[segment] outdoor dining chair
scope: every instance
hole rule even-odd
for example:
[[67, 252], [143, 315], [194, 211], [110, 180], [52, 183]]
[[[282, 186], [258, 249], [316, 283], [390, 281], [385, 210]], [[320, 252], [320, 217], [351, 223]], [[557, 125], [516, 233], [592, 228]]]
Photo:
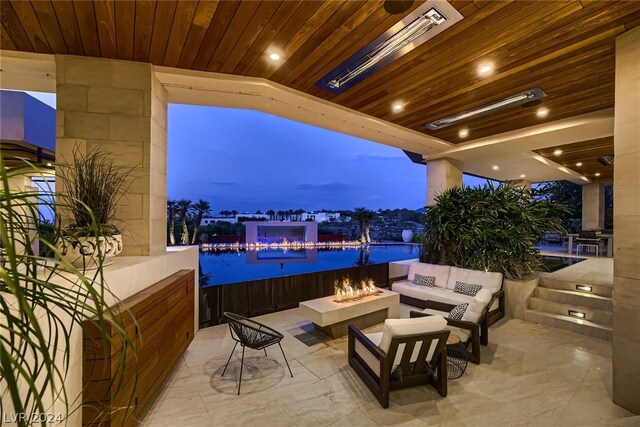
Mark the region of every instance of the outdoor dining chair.
[[266, 348], [276, 344], [279, 346], [288, 369], [292, 378], [293, 375], [280, 342], [285, 337], [279, 332], [263, 324], [258, 322], [234, 313], [224, 312], [224, 316], [228, 321], [231, 337], [236, 341], [222, 373], [223, 377], [238, 344], [242, 346], [242, 353], [240, 369], [240, 375], [237, 394], [240, 394], [244, 361], [245, 348], [247, 347], [256, 350], [263, 350], [267, 356]]

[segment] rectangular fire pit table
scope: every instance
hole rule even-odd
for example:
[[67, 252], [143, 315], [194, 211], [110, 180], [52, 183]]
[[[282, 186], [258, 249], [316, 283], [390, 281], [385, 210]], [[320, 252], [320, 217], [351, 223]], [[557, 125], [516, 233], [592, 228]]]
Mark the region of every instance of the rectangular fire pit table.
[[346, 302], [335, 302], [335, 295], [299, 303], [301, 314], [312, 322], [317, 329], [334, 338], [347, 335], [347, 324], [353, 324], [361, 329], [381, 323], [388, 318], [399, 318], [399, 294], [395, 292], [381, 289], [378, 294], [364, 297], [360, 299]]

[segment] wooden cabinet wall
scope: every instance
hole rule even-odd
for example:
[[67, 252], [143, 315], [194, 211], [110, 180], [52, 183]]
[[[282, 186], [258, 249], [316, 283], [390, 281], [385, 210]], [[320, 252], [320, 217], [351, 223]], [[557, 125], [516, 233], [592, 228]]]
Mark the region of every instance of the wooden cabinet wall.
[[250, 317], [298, 307], [299, 302], [327, 296], [334, 294], [334, 281], [349, 277], [354, 280], [373, 279], [376, 286], [388, 286], [388, 263], [383, 263], [287, 276], [222, 285], [214, 285], [200, 288], [200, 328], [224, 323], [223, 313], [226, 311]]
[[183, 270], [122, 301], [113, 311], [118, 316], [131, 341], [131, 345], [125, 350], [127, 354], [125, 368], [118, 366], [117, 352], [122, 351], [122, 342], [117, 339], [118, 333], [109, 329], [109, 335], [114, 337], [110, 343], [104, 343], [96, 329], [95, 318], [85, 321], [86, 330], [83, 342], [83, 396], [82, 421], [84, 426], [129, 426], [136, 425], [159, 393], [164, 383], [193, 339], [194, 329], [194, 270]]

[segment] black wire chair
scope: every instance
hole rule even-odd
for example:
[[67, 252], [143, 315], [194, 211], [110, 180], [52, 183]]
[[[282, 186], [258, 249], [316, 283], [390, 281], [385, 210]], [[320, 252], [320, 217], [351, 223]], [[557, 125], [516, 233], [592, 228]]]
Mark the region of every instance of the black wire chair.
[[281, 333], [261, 323], [233, 313], [224, 312], [223, 316], [227, 319], [232, 339], [236, 341], [222, 373], [223, 377], [230, 361], [239, 342], [242, 347], [242, 353], [239, 382], [238, 387], [238, 396], [240, 393], [244, 360], [245, 347], [257, 350], [263, 350], [267, 357], [266, 348], [276, 344], [279, 346], [288, 369], [292, 378], [293, 375], [280, 342], [284, 337]]

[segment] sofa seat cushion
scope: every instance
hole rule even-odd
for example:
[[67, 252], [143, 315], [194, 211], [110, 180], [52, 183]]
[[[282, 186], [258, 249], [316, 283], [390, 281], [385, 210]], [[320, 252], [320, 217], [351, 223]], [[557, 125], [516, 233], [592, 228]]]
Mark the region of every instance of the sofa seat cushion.
[[473, 284], [480, 285], [485, 289], [489, 289], [493, 294], [501, 290], [503, 277], [501, 273], [488, 272], [466, 269], [455, 267], [450, 267], [449, 275], [446, 287], [451, 290], [455, 289], [456, 282], [460, 282], [468, 284]]
[[[462, 342], [466, 342], [470, 338], [471, 334], [469, 330], [447, 325], [446, 329], [455, 334], [460, 338]], [[449, 314], [445, 312], [432, 309], [425, 309], [421, 312], [426, 313], [433, 315], [439, 315], [445, 317]]]
[[413, 282], [416, 273], [425, 276], [435, 277], [435, 287], [446, 288], [449, 278], [449, 272], [451, 267], [447, 266], [416, 262], [410, 265], [408, 275], [408, 281]]
[[413, 284], [413, 283], [407, 280], [405, 281], [395, 282], [391, 285], [393, 291], [409, 297], [425, 301], [429, 300], [441, 302], [453, 305], [456, 305], [473, 301], [474, 297], [462, 294], [455, 293], [451, 290], [435, 287], [432, 288]]

